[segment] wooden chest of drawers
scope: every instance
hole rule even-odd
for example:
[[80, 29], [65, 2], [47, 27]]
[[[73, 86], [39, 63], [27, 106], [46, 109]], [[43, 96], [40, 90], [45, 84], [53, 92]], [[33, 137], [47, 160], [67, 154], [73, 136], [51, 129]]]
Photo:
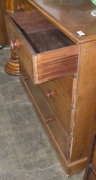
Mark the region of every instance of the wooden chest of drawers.
[[[20, 74], [21, 80], [25, 88], [30, 96], [36, 107], [41, 117], [43, 123], [49, 133], [53, 143], [58, 153], [61, 162], [67, 175], [71, 175], [80, 171], [86, 166], [87, 159], [90, 142], [90, 135], [92, 132], [92, 128], [91, 124], [93, 120], [94, 116], [94, 112], [96, 107], [96, 103], [95, 99], [96, 95], [96, 61], [95, 63], [96, 55], [95, 47], [96, 45], [96, 36], [94, 36], [94, 29], [95, 25], [93, 19], [90, 18], [90, 22], [89, 26], [85, 28], [86, 32], [84, 31], [85, 35], [82, 36], [76, 32], [80, 33], [84, 30], [82, 25], [82, 29], [77, 23], [77, 20], [74, 16], [73, 6], [66, 12], [64, 4], [64, 0], [61, 4], [56, 3], [59, 5], [59, 9], [55, 2], [53, 1], [50, 3], [46, 0], [45, 4], [42, 0], [29, 0], [30, 4], [36, 8], [35, 10], [11, 14], [6, 16], [7, 23], [7, 27], [12, 49], [15, 49], [19, 56], [20, 62]], [[69, 18], [66, 19], [64, 13], [69, 13]], [[86, 20], [86, 14], [85, 17], [85, 21], [83, 22], [83, 18], [81, 18], [81, 24], [83, 24]], [[86, 0], [86, 4], [90, 10], [90, 7]], [[93, 29], [91, 29], [91, 23], [94, 24]], [[50, 5], [52, 5], [52, 9], [50, 12]], [[73, 19], [71, 20], [71, 14], [73, 15]], [[81, 8], [81, 14], [84, 9]], [[75, 20], [74, 23], [70, 21]], [[77, 12], [75, 8], [75, 13]], [[80, 7], [80, 0], [79, 5]], [[63, 32], [62, 34], [61, 29]]]

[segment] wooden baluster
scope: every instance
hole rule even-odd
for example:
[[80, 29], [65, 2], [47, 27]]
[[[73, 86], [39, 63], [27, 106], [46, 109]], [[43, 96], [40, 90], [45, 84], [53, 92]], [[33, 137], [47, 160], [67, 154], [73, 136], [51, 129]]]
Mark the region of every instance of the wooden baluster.
[[12, 52], [11, 57], [11, 59], [10, 57], [6, 65], [5, 66], [5, 72], [11, 75], [19, 75], [20, 73], [19, 62], [19, 58], [17, 52], [13, 49], [11, 49], [11, 54]]

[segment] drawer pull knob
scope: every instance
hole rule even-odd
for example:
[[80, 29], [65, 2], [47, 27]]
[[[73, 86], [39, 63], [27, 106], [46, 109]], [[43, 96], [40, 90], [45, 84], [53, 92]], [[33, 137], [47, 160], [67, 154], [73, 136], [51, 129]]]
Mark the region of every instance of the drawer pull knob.
[[19, 11], [22, 10], [26, 9], [25, 8], [23, 4], [19, 5], [18, 4], [17, 8]]
[[20, 9], [20, 5], [18, 5], [17, 7], [17, 11], [18, 9], [20, 12], [21, 7]]
[[50, 92], [46, 92], [46, 96], [49, 100], [50, 97], [54, 97], [54, 92], [52, 91], [48, 91]]
[[20, 8], [24, 10], [25, 8], [23, 4], [22, 3]]
[[47, 124], [55, 119], [53, 117], [49, 117], [45, 119], [45, 120]]
[[23, 78], [25, 80], [27, 80], [31, 78], [27, 75], [24, 75]]
[[20, 45], [20, 44], [18, 40], [17, 41], [17, 38], [15, 42], [11, 41], [10, 44], [12, 50], [16, 47], [18, 47], [19, 49]]

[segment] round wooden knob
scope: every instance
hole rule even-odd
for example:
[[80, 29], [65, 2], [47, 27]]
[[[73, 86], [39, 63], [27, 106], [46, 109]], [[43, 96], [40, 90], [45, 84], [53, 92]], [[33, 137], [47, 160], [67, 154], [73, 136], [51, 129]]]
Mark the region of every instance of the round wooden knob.
[[27, 75], [24, 75], [23, 78], [25, 80], [27, 80], [31, 78]]
[[49, 100], [50, 97], [54, 97], [54, 92], [52, 91], [48, 92], [46, 92], [46, 96]]
[[25, 8], [25, 7], [22, 3], [20, 7], [23, 11]]
[[22, 4], [17, 6], [17, 10], [20, 10], [18, 11], [23, 10], [25, 9], [25, 6]]
[[47, 124], [55, 119], [53, 117], [49, 117], [45, 119], [45, 120]]
[[17, 41], [17, 38], [15, 42], [11, 41], [10, 40], [10, 45], [12, 50], [16, 47], [18, 47], [19, 49], [20, 45], [20, 44], [18, 40]]
[[19, 10], [19, 12], [21, 8], [19, 4], [17, 7], [17, 10]]

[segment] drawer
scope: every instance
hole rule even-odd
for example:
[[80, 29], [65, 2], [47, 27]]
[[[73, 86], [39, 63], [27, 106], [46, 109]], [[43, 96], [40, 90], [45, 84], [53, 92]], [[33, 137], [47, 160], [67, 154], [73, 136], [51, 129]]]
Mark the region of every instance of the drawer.
[[34, 9], [31, 7], [33, 6], [30, 6], [28, 2], [25, 1], [27, 0], [14, 0], [14, 11], [16, 12], [20, 12], [30, 10]]
[[64, 127], [68, 134], [72, 133], [71, 132], [72, 126], [72, 119], [73, 115], [72, 115], [75, 111], [74, 109], [65, 96], [62, 92], [59, 86], [58, 85], [57, 80], [53, 80], [55, 81], [52, 81], [45, 83], [40, 84], [40, 86], [44, 94], [48, 100], [51, 106], [56, 113], [60, 120], [61, 125]]
[[68, 153], [70, 149], [69, 144], [70, 137], [68, 136], [62, 127], [57, 117], [51, 108], [45, 97], [42, 92], [40, 87], [38, 86], [40, 85], [34, 85], [28, 74], [25, 70], [23, 65], [21, 61], [20, 62], [20, 74], [21, 80], [31, 98], [40, 114], [42, 118], [42, 123], [43, 121], [44, 125], [47, 129], [53, 139], [56, 146], [60, 148], [60, 152], [61, 151], [63, 152], [67, 159], [68, 155]]
[[[8, 32], [10, 39], [12, 43], [12, 48], [16, 48], [17, 52], [19, 53], [19, 57], [21, 61], [22, 61], [30, 76], [31, 77], [34, 84], [38, 84], [51, 80], [65, 76], [77, 73], [78, 53], [78, 45], [75, 44], [65, 35], [50, 22], [42, 15], [37, 11], [33, 10], [34, 11], [30, 11], [12, 14], [11, 15], [7, 15], [7, 22]], [[29, 54], [30, 58], [26, 60], [26, 53]]]

